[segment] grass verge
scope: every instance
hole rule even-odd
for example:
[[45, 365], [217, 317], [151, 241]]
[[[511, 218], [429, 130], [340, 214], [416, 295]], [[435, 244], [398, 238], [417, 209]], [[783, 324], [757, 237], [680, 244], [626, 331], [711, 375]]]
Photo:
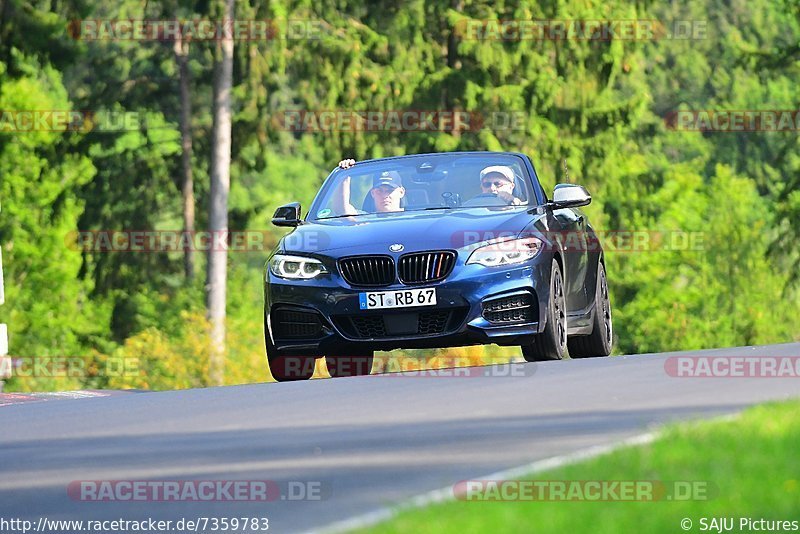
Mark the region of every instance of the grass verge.
[[[542, 481], [657, 481], [670, 488], [675, 480], [697, 482], [696, 488], [708, 488], [707, 497], [698, 491], [688, 500], [662, 499], [650, 501], [525, 500], [521, 501], [455, 501], [419, 509], [406, 510], [390, 521], [359, 532], [402, 533], [432, 532], [445, 533], [522, 532], [552, 533], [574, 532], [610, 533], [627, 532], [718, 532], [711, 522], [711, 518], [733, 518], [734, 531], [755, 531], [752, 524], [740, 525], [740, 518], [794, 521], [794, 532], [800, 519], [800, 400], [760, 405], [747, 410], [738, 418], [728, 421], [694, 422], [668, 427], [658, 439], [649, 445], [620, 449], [608, 454], [524, 479]], [[684, 518], [692, 521], [689, 529], [681, 528]], [[770, 530], [762, 523], [760, 530]], [[703, 517], [707, 528], [703, 529]]]

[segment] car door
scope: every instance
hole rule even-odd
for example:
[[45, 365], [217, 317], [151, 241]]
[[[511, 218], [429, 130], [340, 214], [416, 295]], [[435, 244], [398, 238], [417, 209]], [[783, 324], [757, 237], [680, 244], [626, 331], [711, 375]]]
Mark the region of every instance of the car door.
[[564, 277], [565, 281], [565, 288], [568, 312], [573, 312], [584, 309], [588, 304], [585, 283], [588, 261], [588, 249], [586, 235], [586, 218], [579, 208], [565, 208], [553, 210], [553, 215], [560, 227], [559, 238], [563, 249], [565, 269]]
[[[579, 208], [564, 208], [550, 211], [552, 218], [548, 217], [549, 230], [559, 234], [564, 254], [565, 274], [563, 272], [568, 312], [572, 312], [584, 309], [588, 304], [587, 294], [584, 288], [588, 262], [588, 248], [586, 236], [587, 224], [585, 216]], [[522, 156], [533, 179], [534, 188], [533, 195], [541, 202], [545, 202], [547, 198], [531, 159], [527, 156]]]

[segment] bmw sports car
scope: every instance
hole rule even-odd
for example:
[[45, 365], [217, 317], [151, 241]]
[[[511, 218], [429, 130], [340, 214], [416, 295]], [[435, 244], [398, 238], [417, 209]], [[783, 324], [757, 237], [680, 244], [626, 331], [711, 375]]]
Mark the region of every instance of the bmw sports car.
[[519, 346], [526, 361], [557, 360], [568, 354], [573, 358], [608, 356], [612, 345], [612, 324], [603, 250], [593, 229], [579, 207], [589, 204], [592, 198], [583, 186], [559, 183], [548, 200], [530, 158], [520, 153], [467, 152], [401, 156], [358, 162], [344, 160], [325, 180], [303, 219], [298, 202], [277, 208], [272, 223], [295, 229], [283, 237], [266, 262], [264, 292], [264, 317], [266, 352], [271, 372], [277, 381], [308, 379], [313, 373], [315, 359], [324, 357], [331, 377], [370, 374], [374, 351], [404, 348], [435, 348], [482, 344]]

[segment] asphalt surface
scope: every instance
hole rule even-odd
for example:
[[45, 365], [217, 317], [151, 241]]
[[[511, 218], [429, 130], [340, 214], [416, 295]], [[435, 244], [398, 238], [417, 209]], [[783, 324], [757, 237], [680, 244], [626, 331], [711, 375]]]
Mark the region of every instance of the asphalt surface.
[[[265, 384], [12, 404], [0, 407], [0, 518], [110, 520], [269, 517], [269, 532], [294, 532], [317, 528], [463, 480], [636, 435], [668, 422], [733, 413], [758, 402], [800, 396], [800, 378], [676, 378], [666, 371], [675, 356], [800, 356], [800, 343], [758, 347], [527, 364], [510, 369], [512, 377], [486, 368], [470, 371], [471, 376], [375, 376], [280, 384]], [[74, 489], [83, 481], [128, 481], [171, 481], [273, 480], [287, 498], [289, 481], [313, 495], [311, 500], [274, 499], [268, 502], [96, 501]]]

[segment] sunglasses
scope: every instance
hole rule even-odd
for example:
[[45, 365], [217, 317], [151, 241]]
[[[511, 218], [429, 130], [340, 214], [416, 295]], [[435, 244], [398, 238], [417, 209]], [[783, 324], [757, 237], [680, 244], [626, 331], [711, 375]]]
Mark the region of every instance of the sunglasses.
[[482, 187], [487, 189], [492, 187], [492, 185], [493, 185], [498, 188], [505, 186], [510, 184], [511, 182], [504, 180], [498, 180], [490, 181], [486, 180], [488, 181], [482, 181]]

